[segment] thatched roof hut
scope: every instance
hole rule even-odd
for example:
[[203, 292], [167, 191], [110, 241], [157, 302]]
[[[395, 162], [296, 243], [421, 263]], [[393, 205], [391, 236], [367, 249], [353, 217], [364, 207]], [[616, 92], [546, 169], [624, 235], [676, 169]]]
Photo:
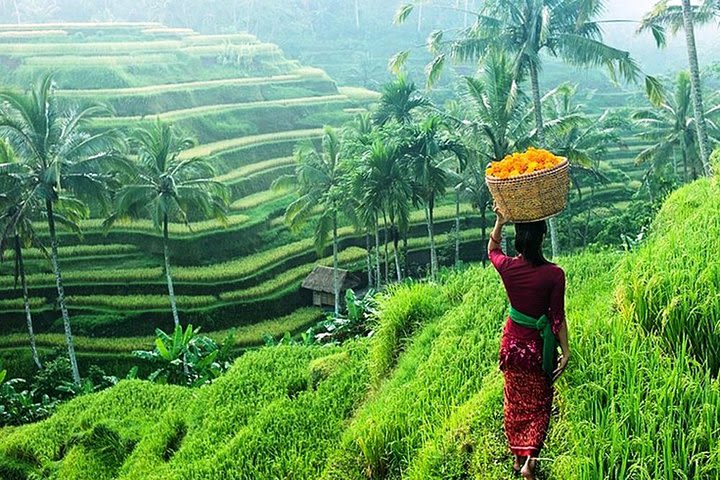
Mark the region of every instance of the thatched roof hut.
[[[333, 268], [324, 266], [317, 266], [309, 276], [302, 283], [303, 288], [313, 291], [313, 304], [317, 306], [334, 305], [334, 281]], [[338, 269], [338, 277], [341, 293], [348, 289], [357, 287], [360, 283], [359, 279], [350, 274], [347, 270]]]

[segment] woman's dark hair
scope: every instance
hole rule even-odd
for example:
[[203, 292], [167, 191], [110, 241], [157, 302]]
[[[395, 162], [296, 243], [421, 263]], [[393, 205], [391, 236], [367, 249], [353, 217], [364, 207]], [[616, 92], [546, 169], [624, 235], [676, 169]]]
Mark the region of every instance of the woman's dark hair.
[[528, 262], [535, 266], [545, 265], [550, 263], [545, 258], [543, 254], [542, 247], [543, 238], [547, 231], [547, 224], [545, 220], [527, 223], [515, 223], [515, 232], [516, 232], [514, 244], [516, 251], [522, 255]]

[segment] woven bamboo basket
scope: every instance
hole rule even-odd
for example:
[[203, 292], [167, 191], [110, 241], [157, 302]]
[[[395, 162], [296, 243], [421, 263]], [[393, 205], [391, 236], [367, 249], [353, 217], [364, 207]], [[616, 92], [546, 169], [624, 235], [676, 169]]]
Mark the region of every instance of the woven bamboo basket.
[[564, 157], [562, 162], [553, 168], [505, 179], [501, 179], [486, 175], [486, 182], [496, 204], [510, 222], [520, 223], [538, 221], [552, 217], [565, 209], [570, 185], [568, 160]]

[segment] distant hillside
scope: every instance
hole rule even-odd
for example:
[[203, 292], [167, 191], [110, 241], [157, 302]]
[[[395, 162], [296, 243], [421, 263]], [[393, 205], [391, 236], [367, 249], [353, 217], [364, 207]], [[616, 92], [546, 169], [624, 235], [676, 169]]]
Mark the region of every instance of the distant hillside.
[[[362, 88], [340, 87], [323, 71], [288, 59], [279, 47], [246, 33], [206, 35], [184, 28], [172, 28], [156, 23], [56, 23], [19, 26], [0, 24], [0, 86], [24, 90], [44, 72], [54, 71], [60, 98], [69, 105], [106, 104], [113, 113], [91, 120], [90, 129], [120, 128], [129, 135], [133, 128], [162, 118], [197, 140], [198, 145], [184, 155], [208, 157], [219, 180], [230, 188], [232, 205], [226, 222], [210, 221], [171, 225], [171, 253], [181, 318], [210, 332], [285, 316], [310, 304], [309, 292], [300, 290], [300, 284], [317, 263], [328, 264], [330, 257], [318, 258], [312, 240], [312, 225], [299, 232], [290, 232], [282, 217], [293, 196], [289, 191], [269, 189], [275, 178], [295, 171], [293, 151], [299, 141], [318, 141], [325, 125], [340, 126], [377, 101], [378, 93]], [[100, 217], [82, 222], [83, 238], [68, 230], [61, 231], [60, 259], [75, 330], [82, 337], [132, 337], [123, 352], [143, 347], [156, 327], [169, 328], [172, 324], [162, 266], [161, 233], [148, 221], [122, 222], [106, 233]], [[55, 289], [49, 261], [38, 252], [27, 251], [28, 282], [35, 323], [44, 350], [62, 344], [55, 306]], [[0, 339], [0, 355], [18, 365], [26, 353], [13, 335], [25, 331], [21, 292], [15, 287], [9, 262], [0, 267], [0, 310], [5, 338]], [[361, 270], [365, 260], [365, 240], [347, 225], [341, 229], [341, 265], [347, 268]], [[410, 229], [411, 260], [422, 264], [426, 233], [423, 212], [414, 212]], [[455, 205], [437, 209], [438, 234], [446, 234], [454, 223]], [[318, 318], [318, 311], [311, 317], [303, 315], [282, 324], [295, 334]], [[80, 339], [80, 350], [88, 354], [118, 349]], [[471, 208], [464, 204], [462, 228], [478, 227]], [[47, 227], [39, 222], [36, 229], [43, 235]], [[477, 258], [469, 247], [464, 258]], [[256, 333], [255, 343], [262, 343], [261, 333]]]

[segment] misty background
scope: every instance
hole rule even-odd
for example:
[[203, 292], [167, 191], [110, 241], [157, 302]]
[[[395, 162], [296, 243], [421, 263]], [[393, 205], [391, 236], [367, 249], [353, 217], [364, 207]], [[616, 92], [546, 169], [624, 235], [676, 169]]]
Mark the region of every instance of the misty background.
[[[204, 33], [229, 33], [249, 31], [264, 41], [276, 43], [290, 56], [305, 64], [325, 69], [339, 84], [376, 87], [391, 77], [386, 67], [389, 57], [401, 50], [413, 50], [407, 73], [418, 83], [422, 83], [424, 65], [430, 58], [423, 46], [429, 33], [437, 29], [449, 29], [462, 27], [473, 20], [456, 8], [464, 8], [465, 0], [438, 0], [429, 2], [415, 12], [404, 26], [393, 25], [393, 18], [397, 8], [404, 2], [383, 0], [61, 0], [0, 0], [0, 14], [6, 23], [102, 21], [153, 21], [176, 27], [191, 28]], [[650, 33], [636, 35], [636, 23], [608, 23], [604, 25], [607, 44], [629, 51], [649, 74], [670, 76], [687, 66], [683, 36], [670, 38], [666, 49], [658, 50]], [[656, 0], [607, 0], [604, 20], [638, 20], [654, 6]], [[698, 51], [701, 64], [708, 66], [719, 60], [720, 40], [712, 27], [698, 30]], [[545, 69], [558, 70], [558, 80], [567, 79], [586, 82], [598, 88], [603, 82], [603, 72], [578, 72], [569, 67], [550, 62]], [[468, 8], [473, 11], [481, 0], [467, 0]]]

